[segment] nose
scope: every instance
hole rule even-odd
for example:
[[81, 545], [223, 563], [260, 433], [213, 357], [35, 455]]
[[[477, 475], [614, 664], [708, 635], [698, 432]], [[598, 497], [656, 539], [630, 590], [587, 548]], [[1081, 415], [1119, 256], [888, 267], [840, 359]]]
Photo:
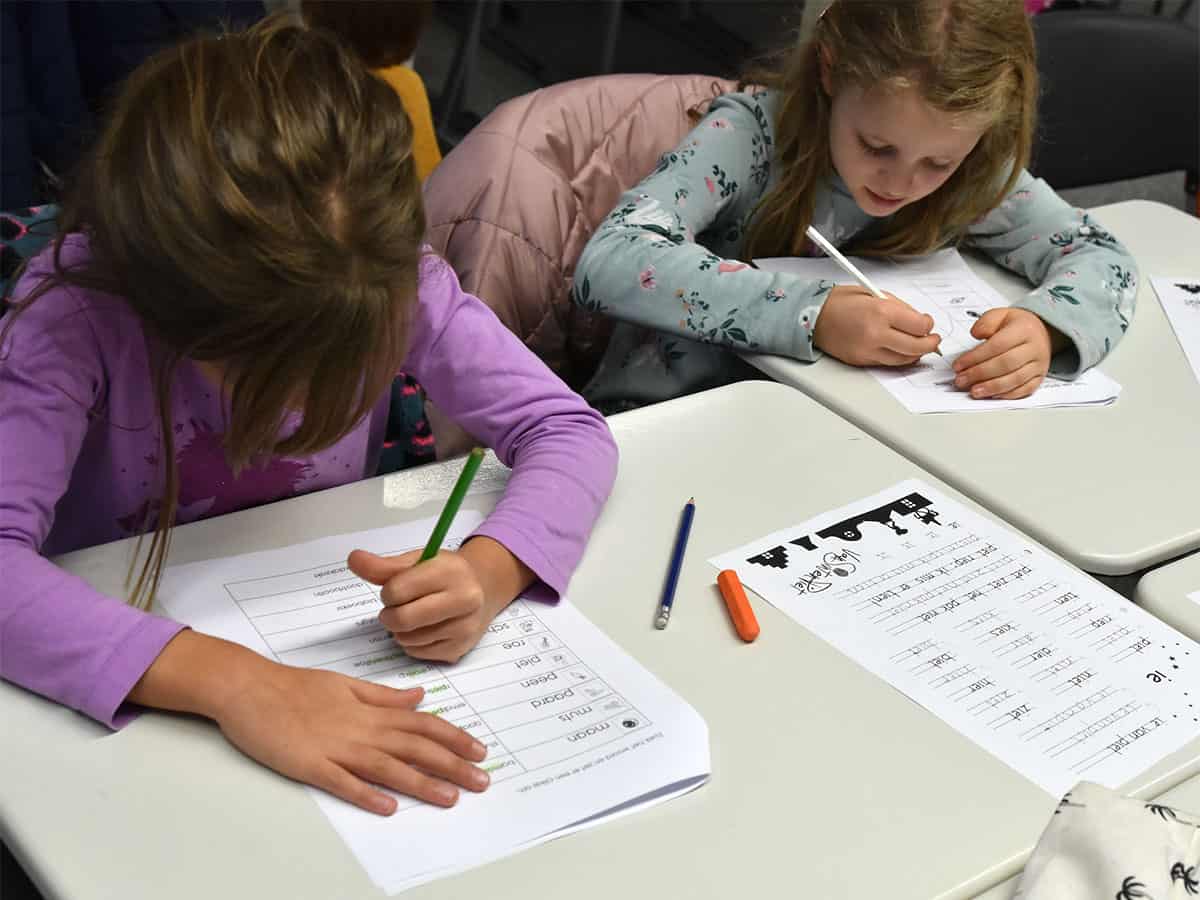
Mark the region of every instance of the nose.
[[881, 174], [880, 187], [889, 199], [902, 199], [911, 195], [916, 175], [915, 170], [909, 167], [897, 165], [893, 165], [886, 168]]

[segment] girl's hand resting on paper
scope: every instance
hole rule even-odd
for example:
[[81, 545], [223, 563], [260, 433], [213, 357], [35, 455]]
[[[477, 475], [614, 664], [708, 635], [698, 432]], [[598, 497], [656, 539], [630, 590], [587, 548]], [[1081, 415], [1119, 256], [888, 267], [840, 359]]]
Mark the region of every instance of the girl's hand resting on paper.
[[489, 786], [489, 775], [470, 763], [484, 760], [487, 749], [466, 732], [429, 713], [414, 711], [423, 696], [423, 689], [397, 690], [326, 670], [297, 668], [273, 662], [242, 646], [187, 629], [174, 636], [127, 697], [140, 705], [200, 714], [215, 720], [228, 740], [248, 756], [286, 776], [324, 790], [370, 812], [388, 816], [396, 810], [396, 801], [376, 784], [439, 806], [453, 806], [459, 796], [458, 786], [478, 792]]
[[361, 550], [352, 552], [347, 562], [351, 570], [364, 580], [381, 586], [381, 598], [386, 608], [380, 613], [380, 622], [392, 633], [397, 644], [414, 658], [454, 663], [474, 647], [497, 615], [534, 580], [534, 574], [497, 541], [479, 535], [466, 541], [458, 551], [441, 551], [432, 559], [417, 566], [421, 551], [413, 551], [393, 557], [383, 557]]
[[890, 293], [882, 301], [865, 288], [855, 285], [839, 285], [832, 289], [824, 304], [815, 324], [813, 334], [814, 344], [825, 352], [850, 365], [861, 366], [879, 365], [890, 366], [910, 365], [937, 348], [941, 337], [931, 333], [934, 323], [932, 317], [921, 313]]
[[1018, 399], [1031, 395], [1043, 381], [1048, 371], [1052, 353], [1066, 344], [1066, 337], [1052, 330], [1034, 313], [1019, 308], [1005, 307], [992, 309], [983, 314], [971, 329], [972, 336], [985, 342], [958, 357], [953, 364], [956, 388], [970, 391], [971, 398]]
[[384, 815], [395, 813], [396, 800], [373, 785], [380, 785], [440, 807], [453, 807], [459, 796], [457, 785], [479, 793], [490, 781], [488, 774], [470, 763], [483, 761], [487, 749], [463, 730], [434, 715], [414, 710], [424, 696], [424, 689], [397, 690], [328, 671], [273, 665], [247, 686], [247, 690], [216, 719], [228, 740], [248, 755], [280, 773], [315, 786], [368, 811]]

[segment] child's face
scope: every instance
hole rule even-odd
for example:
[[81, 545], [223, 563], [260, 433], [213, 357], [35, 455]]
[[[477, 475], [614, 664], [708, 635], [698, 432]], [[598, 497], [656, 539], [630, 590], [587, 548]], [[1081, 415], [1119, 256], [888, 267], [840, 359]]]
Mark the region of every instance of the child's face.
[[832, 163], [862, 210], [873, 217], [887, 216], [937, 190], [970, 153], [986, 129], [984, 124], [955, 118], [928, 105], [913, 88], [890, 90], [876, 87], [866, 91], [852, 85], [839, 90], [832, 100], [830, 131]]

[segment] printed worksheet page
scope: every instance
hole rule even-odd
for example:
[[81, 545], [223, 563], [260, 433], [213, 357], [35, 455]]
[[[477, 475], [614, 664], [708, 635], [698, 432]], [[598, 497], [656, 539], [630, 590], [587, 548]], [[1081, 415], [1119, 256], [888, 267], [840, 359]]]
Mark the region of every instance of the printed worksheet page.
[[[917, 260], [898, 262], [855, 257], [851, 260], [880, 290], [890, 292], [935, 321], [934, 331], [942, 337], [941, 356], [929, 354], [912, 367], [879, 367], [871, 369], [873, 376], [912, 413], [981, 412], [1009, 409], [1108, 404], [1120, 394], [1120, 385], [1095, 367], [1071, 382], [1047, 377], [1032, 396], [1018, 400], [976, 400], [954, 385], [952, 363], [958, 356], [981, 343], [969, 334], [976, 320], [989, 309], [1011, 305], [1003, 296], [974, 273], [955, 249], [946, 249]], [[756, 259], [755, 263], [760, 269], [793, 273], [809, 279], [821, 279], [834, 284], [858, 284], [830, 258], [795, 258]]]
[[1180, 278], [1152, 277], [1151, 281], [1153, 288], [1183, 350], [1196, 379], [1200, 382], [1200, 277]]
[[[355, 577], [345, 565], [349, 551], [358, 548], [388, 555], [422, 547], [435, 523], [430, 520], [324, 539], [283, 549], [173, 567], [166, 571], [158, 594], [168, 614], [200, 631], [241, 643], [280, 663], [333, 670], [397, 688], [424, 687], [423, 709], [460, 726], [487, 746], [491, 787], [481, 795], [463, 791], [456, 807], [445, 810], [399, 796], [400, 808], [391, 818], [373, 815], [311, 788], [315, 800], [378, 886], [390, 893], [518, 851], [523, 848], [690, 790], [706, 781], [710, 772], [707, 726], [697, 712], [613, 643], [566, 600], [553, 604], [519, 598], [494, 621], [477, 647], [453, 666], [408, 658], [378, 621], [380, 589]], [[482, 517], [461, 511], [444, 546], [455, 549]]]
[[1056, 797], [1083, 779], [1116, 788], [1200, 736], [1200, 646], [1085, 574], [1071, 568], [1012, 531], [977, 514], [919, 481], [912, 480], [710, 559], [718, 569], [735, 569], [743, 583], [795, 620]]

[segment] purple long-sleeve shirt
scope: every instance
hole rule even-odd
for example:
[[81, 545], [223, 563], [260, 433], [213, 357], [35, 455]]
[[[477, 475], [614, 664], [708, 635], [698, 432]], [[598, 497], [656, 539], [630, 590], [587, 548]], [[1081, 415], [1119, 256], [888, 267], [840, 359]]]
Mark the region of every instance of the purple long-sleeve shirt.
[[[124, 698], [182, 625], [105, 596], [45, 557], [134, 535], [150, 517], [161, 475], [157, 418], [145, 333], [130, 307], [119, 297], [59, 286], [20, 312], [0, 350], [0, 676], [118, 728], [129, 716]], [[402, 368], [417, 379], [440, 408], [495, 451], [513, 470], [506, 493], [476, 532], [501, 542], [558, 595], [564, 591], [615, 477], [617, 452], [606, 423], [511, 334], [479, 300], [463, 292], [450, 266], [432, 255], [423, 262], [409, 354]], [[222, 450], [223, 397], [192, 363], [183, 361], [172, 394], [172, 422], [180, 485], [178, 523], [188, 522], [358, 480], [372, 474], [381, 449], [387, 398], [349, 434], [324, 452], [301, 458], [276, 458], [233, 477]], [[52, 268], [50, 250], [34, 260], [13, 294], [19, 300]], [[68, 267], [88, 254], [85, 238], [71, 235], [63, 247]]]

